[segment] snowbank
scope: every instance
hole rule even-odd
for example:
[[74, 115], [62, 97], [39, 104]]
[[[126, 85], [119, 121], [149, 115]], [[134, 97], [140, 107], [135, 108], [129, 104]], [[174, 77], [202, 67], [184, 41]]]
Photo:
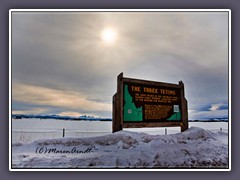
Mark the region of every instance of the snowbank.
[[12, 146], [12, 168], [228, 168], [228, 134], [221, 132], [214, 133], [210, 131], [195, 127], [193, 127], [182, 133], [167, 135], [152, 135], [141, 133], [125, 131], [121, 131], [113, 134], [103, 136], [88, 138], [63, 138], [57, 139], [39, 140], [29, 144], [15, 143]]

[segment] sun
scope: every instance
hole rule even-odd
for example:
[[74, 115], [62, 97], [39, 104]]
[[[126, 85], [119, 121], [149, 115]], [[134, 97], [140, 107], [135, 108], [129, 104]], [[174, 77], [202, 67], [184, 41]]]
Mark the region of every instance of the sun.
[[101, 39], [107, 44], [112, 44], [116, 41], [117, 35], [116, 31], [114, 29], [110, 28], [108, 28], [104, 29], [101, 33]]

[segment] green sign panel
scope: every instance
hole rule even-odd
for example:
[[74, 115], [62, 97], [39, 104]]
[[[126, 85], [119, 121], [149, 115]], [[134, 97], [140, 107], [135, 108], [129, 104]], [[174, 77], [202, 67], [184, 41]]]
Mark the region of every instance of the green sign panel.
[[180, 92], [180, 88], [166, 87], [157, 86], [149, 85], [143, 85], [135, 83], [123, 83], [123, 122], [160, 122], [181, 121], [181, 105]]

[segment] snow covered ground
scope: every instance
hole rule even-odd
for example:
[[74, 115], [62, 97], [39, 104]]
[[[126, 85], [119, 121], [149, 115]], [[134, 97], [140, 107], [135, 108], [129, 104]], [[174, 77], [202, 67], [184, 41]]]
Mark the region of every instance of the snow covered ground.
[[228, 168], [228, 134], [224, 132], [215, 132], [196, 127], [192, 127], [185, 132], [167, 135], [151, 135], [146, 133], [132, 132], [124, 130], [113, 134], [95, 137], [73, 138], [61, 138], [38, 140], [31, 143], [22, 143], [18, 142], [12, 144], [12, 169], [21, 168]]
[[[59, 138], [63, 137], [63, 127], [65, 130], [65, 137], [91, 137], [98, 136], [107, 135], [112, 133], [112, 122], [102, 121], [74, 121], [64, 120], [46, 119], [40, 120], [42, 119], [12, 119], [12, 143], [21, 142], [25, 142], [29, 143], [41, 139], [46, 139]], [[167, 134], [174, 134], [180, 132], [180, 127], [173, 127], [161, 128], [157, 127], [155, 128], [129, 128], [123, 130], [134, 132], [140, 132], [147, 133], [152, 135], [156, 135], [165, 134], [165, 130], [167, 130]], [[189, 127], [198, 127], [216, 132], [222, 128], [222, 131], [228, 132], [228, 122], [189, 122]]]

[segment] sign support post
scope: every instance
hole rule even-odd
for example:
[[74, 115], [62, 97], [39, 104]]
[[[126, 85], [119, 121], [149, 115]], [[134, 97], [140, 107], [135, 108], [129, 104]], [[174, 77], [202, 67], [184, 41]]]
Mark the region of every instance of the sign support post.
[[117, 80], [117, 92], [113, 97], [113, 128], [112, 133], [122, 130], [123, 126], [123, 100], [122, 102], [123, 94], [123, 73], [122, 73], [118, 75]]
[[185, 99], [184, 88], [184, 83], [181, 81], [179, 81], [179, 85], [181, 86], [181, 97], [182, 107], [181, 105], [182, 109], [181, 111], [182, 113], [182, 123], [180, 124], [181, 126], [181, 132], [182, 132], [188, 129], [188, 113], [187, 100]]

